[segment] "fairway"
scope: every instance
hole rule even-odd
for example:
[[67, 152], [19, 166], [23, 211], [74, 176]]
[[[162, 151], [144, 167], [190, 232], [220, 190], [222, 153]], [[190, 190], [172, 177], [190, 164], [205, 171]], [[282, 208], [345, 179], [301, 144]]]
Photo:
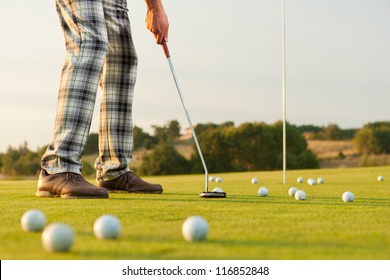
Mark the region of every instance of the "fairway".
[[[163, 183], [164, 193], [160, 195], [147, 195], [120, 193], [111, 193], [109, 199], [97, 200], [69, 200], [58, 198], [35, 198], [36, 181], [0, 181], [0, 236], [2, 241], [0, 247], [0, 259], [147, 259], [165, 260], [178, 259], [240, 259], [297, 260], [360, 259], [365, 260], [390, 259], [390, 167], [371, 168], [300, 170], [287, 172], [287, 185], [282, 184], [282, 171], [211, 174], [222, 177], [222, 184], [210, 183], [210, 189], [219, 186], [228, 194], [226, 199], [201, 199], [198, 194], [204, 190], [204, 176], [198, 175], [147, 177], [149, 181]], [[34, 207], [44, 212], [49, 223], [64, 222], [72, 226], [77, 235], [70, 253], [46, 253], [41, 244], [41, 233], [28, 233], [23, 231], [20, 225], [20, 219], [24, 212]], [[192, 215], [201, 215], [208, 221], [210, 229], [207, 241], [196, 243], [186, 243], [181, 234], [181, 226], [185, 219]], [[118, 240], [97, 240], [93, 233], [93, 222], [102, 214], [114, 214], [122, 221], [122, 231]], [[288, 189], [292, 186], [304, 190], [307, 195], [306, 201], [297, 201], [288, 195]], [[344, 191], [352, 191], [356, 197], [353, 203], [344, 203], [341, 198]], [[323, 177], [326, 183], [310, 187], [305, 181], [309, 178]], [[256, 190], [265, 185], [269, 191], [268, 197], [259, 197]], [[305, 178], [304, 183], [298, 184], [295, 179], [300, 176]], [[259, 184], [250, 184], [253, 177], [258, 178]], [[376, 181], [379, 174], [385, 177], [383, 182]]]

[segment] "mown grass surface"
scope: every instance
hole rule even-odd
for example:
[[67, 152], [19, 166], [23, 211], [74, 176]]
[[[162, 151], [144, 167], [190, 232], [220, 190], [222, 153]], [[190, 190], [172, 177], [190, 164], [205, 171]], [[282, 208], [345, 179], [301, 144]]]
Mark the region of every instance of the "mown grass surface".
[[[390, 259], [390, 167], [371, 168], [288, 171], [288, 185], [281, 184], [282, 172], [257, 172], [216, 174], [224, 179], [220, 185], [227, 194], [227, 199], [201, 199], [198, 195], [203, 189], [204, 176], [199, 175], [148, 177], [149, 181], [163, 183], [165, 192], [160, 195], [146, 195], [119, 193], [111, 194], [109, 199], [99, 200], [75, 200], [40, 198], [34, 197], [36, 181], [0, 181], [0, 259], [213, 259], [362, 259]], [[48, 222], [65, 222], [72, 226], [76, 234], [76, 239], [70, 253], [46, 253], [41, 244], [41, 233], [26, 233], [21, 229], [20, 219], [24, 212], [33, 208], [40, 209], [46, 214]], [[200, 243], [188, 243], [181, 237], [181, 225], [189, 215], [201, 215], [208, 220], [210, 227], [208, 239]], [[107, 241], [97, 240], [93, 234], [93, 223], [101, 214], [114, 214], [122, 221], [122, 231], [119, 240]], [[288, 196], [287, 191], [292, 185], [304, 190], [308, 195], [306, 201], [298, 201]], [[344, 203], [341, 199], [343, 191], [352, 191], [355, 195], [354, 203]], [[324, 177], [324, 185], [308, 186], [306, 180], [310, 178]], [[269, 189], [269, 197], [259, 197], [256, 192], [261, 185]], [[298, 185], [295, 181], [299, 175], [305, 178], [305, 183]], [[254, 185], [249, 182], [253, 176], [259, 178], [259, 184]], [[377, 182], [377, 175], [385, 176], [385, 182]], [[209, 189], [216, 187], [214, 182]]]

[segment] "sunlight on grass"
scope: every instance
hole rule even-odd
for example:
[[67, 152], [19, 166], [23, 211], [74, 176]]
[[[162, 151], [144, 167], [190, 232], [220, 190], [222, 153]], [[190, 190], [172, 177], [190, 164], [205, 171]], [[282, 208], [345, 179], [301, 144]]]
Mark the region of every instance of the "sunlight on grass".
[[[390, 259], [390, 188], [388, 182], [390, 176], [388, 167], [373, 168], [288, 171], [288, 185], [282, 185], [282, 172], [255, 172], [214, 174], [223, 178], [223, 182], [217, 185], [227, 192], [227, 199], [201, 199], [198, 195], [204, 189], [203, 175], [148, 177], [150, 181], [163, 183], [164, 193], [160, 195], [147, 195], [119, 193], [110, 194], [110, 199], [96, 200], [69, 200], [57, 198], [49, 199], [34, 197], [36, 181], [0, 181], [1, 238], [0, 253], [1, 259]], [[41, 209], [46, 215], [49, 223], [61, 221], [70, 224], [76, 232], [76, 240], [71, 251], [67, 253], [51, 254], [44, 251], [41, 244], [41, 233], [23, 233], [20, 224], [20, 219], [24, 212], [33, 208]], [[208, 240], [200, 243], [188, 243], [181, 237], [181, 225], [189, 215], [200, 215], [207, 219], [210, 229]], [[92, 228], [94, 221], [102, 214], [114, 214], [122, 221], [122, 230], [119, 240], [103, 241], [95, 239]], [[292, 185], [307, 192], [306, 201], [296, 201], [286, 193]], [[352, 191], [355, 195], [354, 203], [344, 203], [341, 199], [343, 191]], [[305, 183], [308, 177], [325, 179], [325, 184], [312, 186]], [[256, 192], [260, 186], [266, 186], [269, 191], [268, 197], [259, 197]], [[298, 176], [306, 178], [304, 184], [295, 183]], [[379, 183], [376, 179], [378, 175], [385, 175], [385, 181]], [[249, 181], [256, 176], [260, 182], [255, 185]], [[211, 183], [210, 188], [216, 187], [217, 183]]]

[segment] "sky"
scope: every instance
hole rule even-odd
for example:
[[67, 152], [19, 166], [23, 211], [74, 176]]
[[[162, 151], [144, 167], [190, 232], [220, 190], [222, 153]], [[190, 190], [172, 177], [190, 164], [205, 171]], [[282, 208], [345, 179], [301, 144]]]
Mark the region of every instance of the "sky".
[[[203, 0], [163, 0], [170, 24], [168, 43], [172, 59], [193, 123], [220, 122], [232, 121], [237, 125], [244, 122], [263, 121], [270, 124], [282, 119], [282, 0], [245, 0], [239, 1]], [[287, 121], [297, 125], [310, 124], [322, 126], [336, 124], [343, 128], [358, 128], [369, 122], [390, 120], [390, 0], [285, 0], [286, 42], [286, 73]], [[0, 152], [5, 152], [8, 146], [17, 147], [26, 141], [32, 150], [50, 143], [53, 130], [61, 68], [65, 57], [65, 46], [55, 7], [55, 1], [12, 0], [0, 2]], [[165, 57], [160, 46], [156, 45], [153, 36], [145, 27], [146, 6], [143, 0], [128, 0], [129, 15], [134, 39], [139, 59], [139, 66], [133, 106], [133, 123], [151, 133], [151, 125], [163, 125], [172, 120], [178, 120], [184, 128], [188, 125]], [[91, 131], [97, 132], [100, 96], [99, 91]]]

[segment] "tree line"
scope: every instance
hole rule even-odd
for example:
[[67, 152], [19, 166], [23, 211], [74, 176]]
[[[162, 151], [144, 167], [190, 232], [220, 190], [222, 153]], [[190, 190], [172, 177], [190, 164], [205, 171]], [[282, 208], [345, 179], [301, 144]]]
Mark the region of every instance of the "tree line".
[[[220, 124], [209, 123], [203, 124], [198, 124], [195, 128], [209, 172], [222, 172], [264, 170], [280, 170], [282, 166], [282, 122], [268, 124], [261, 122], [244, 123], [236, 127], [233, 122], [227, 122]], [[306, 139], [333, 140], [351, 139], [359, 152], [364, 156], [390, 153], [390, 122], [375, 122], [364, 125], [361, 129], [350, 129], [344, 130], [333, 124], [322, 127], [308, 125], [298, 126], [287, 124], [287, 169], [302, 169], [319, 168], [319, 163], [316, 157], [307, 147]], [[135, 126], [133, 130], [134, 140], [134, 150], [144, 150], [142, 164], [136, 171], [142, 175], [158, 175], [173, 174], [202, 173], [203, 170], [199, 156], [194, 145], [192, 155], [186, 157], [179, 153], [177, 149], [182, 129], [178, 121], [172, 120], [161, 126], [152, 126], [152, 134], [145, 132], [142, 128]], [[36, 175], [40, 169], [40, 160], [47, 146], [32, 152], [28, 147], [27, 141], [17, 148], [9, 147], [6, 152], [0, 155], [0, 173], [9, 176]], [[86, 155], [98, 153], [98, 137], [97, 133], [91, 133], [88, 138], [84, 153]], [[86, 161], [82, 161], [84, 166], [83, 175], [89, 175], [94, 173], [93, 165]]]
[[303, 125], [299, 126], [295, 126], [300, 133], [304, 134], [306, 139], [315, 140], [350, 140], [354, 138], [356, 133], [360, 129], [342, 129], [336, 124], [330, 124], [326, 126]]

